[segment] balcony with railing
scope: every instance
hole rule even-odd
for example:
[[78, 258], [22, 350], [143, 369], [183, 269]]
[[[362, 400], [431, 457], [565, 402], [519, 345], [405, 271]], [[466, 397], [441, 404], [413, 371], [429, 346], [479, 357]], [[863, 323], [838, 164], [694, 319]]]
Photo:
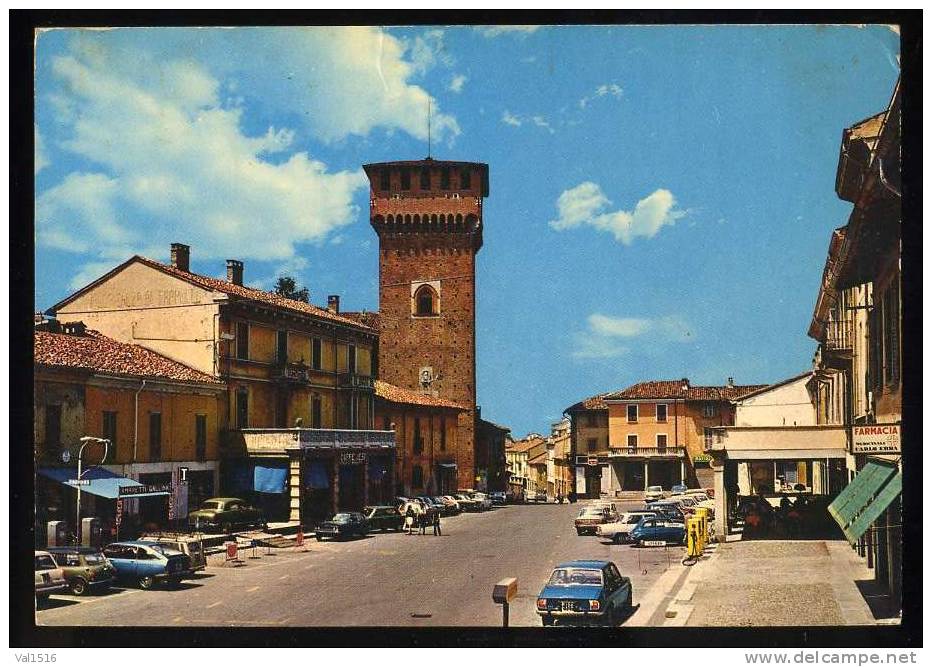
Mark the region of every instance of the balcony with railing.
[[637, 459], [674, 459], [683, 457], [687, 451], [684, 446], [649, 447], [635, 446], [631, 447], [627, 446], [612, 448], [610, 454], [610, 458]]
[[827, 349], [837, 352], [850, 352], [853, 347], [853, 339], [854, 323], [850, 320], [835, 320], [829, 321], [826, 325], [825, 342], [824, 344]]
[[294, 363], [285, 363], [279, 362], [271, 369], [271, 379], [275, 381], [300, 384], [309, 382], [309, 368], [306, 364]]
[[355, 373], [341, 373], [338, 378], [338, 383], [341, 388], [351, 388], [373, 390], [373, 377], [366, 375], [362, 375]]
[[394, 431], [337, 429], [283, 428], [249, 428], [227, 431], [224, 438], [225, 454], [233, 456], [285, 456], [289, 450], [341, 450], [352, 449], [361, 450], [384, 449], [394, 449], [396, 444]]

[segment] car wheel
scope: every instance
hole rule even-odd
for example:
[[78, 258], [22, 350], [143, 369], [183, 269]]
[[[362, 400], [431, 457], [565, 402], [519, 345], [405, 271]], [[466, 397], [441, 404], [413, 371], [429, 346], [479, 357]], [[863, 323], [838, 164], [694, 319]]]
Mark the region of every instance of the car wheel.
[[149, 590], [153, 587], [155, 583], [155, 579], [150, 576], [146, 576], [148, 577], [143, 577], [138, 580], [139, 586], [144, 590]]
[[547, 627], [555, 625], [554, 624], [554, 620], [552, 617], [548, 617], [544, 616], [543, 618], [542, 616], [542, 622], [543, 626]]
[[221, 529], [222, 532], [228, 534], [232, 533], [232, 531], [233, 527], [231, 523], [227, 522], [226, 522], [222, 524]]
[[78, 577], [73, 579], [69, 583], [69, 587], [72, 594], [79, 596], [83, 595], [88, 591], [87, 581], [82, 578]]
[[316, 539], [318, 542], [322, 541], [322, 536], [318, 534], [317, 536], [316, 534]]
[[612, 536], [612, 543], [618, 545], [616, 544], [621, 544], [622, 540], [621, 534], [617, 533]]
[[579, 529], [576, 530], [578, 536], [579, 536], [583, 535], [583, 531]]
[[178, 578], [172, 578], [167, 581], [167, 585], [172, 588], [177, 588], [180, 584], [180, 579]]

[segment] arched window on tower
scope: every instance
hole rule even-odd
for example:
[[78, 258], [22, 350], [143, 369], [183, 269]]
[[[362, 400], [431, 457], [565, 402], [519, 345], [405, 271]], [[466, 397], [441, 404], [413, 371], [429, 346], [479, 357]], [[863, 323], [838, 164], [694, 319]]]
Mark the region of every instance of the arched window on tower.
[[432, 286], [424, 284], [420, 286], [415, 293], [415, 315], [420, 316], [434, 316], [439, 314], [439, 296]]

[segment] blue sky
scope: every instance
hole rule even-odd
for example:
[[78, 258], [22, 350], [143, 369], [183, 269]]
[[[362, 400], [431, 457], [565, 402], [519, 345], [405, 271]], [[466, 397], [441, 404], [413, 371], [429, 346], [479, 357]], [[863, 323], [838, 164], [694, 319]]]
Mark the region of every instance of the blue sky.
[[427, 100], [432, 100], [433, 157], [489, 163], [491, 192], [485, 206], [485, 244], [478, 257], [477, 372], [482, 416], [511, 427], [516, 435], [546, 431], [568, 405], [584, 397], [648, 379], [690, 378], [696, 384], [772, 383], [808, 368], [816, 344], [806, 336], [831, 230], [846, 223], [851, 207], [832, 191], [842, 129], [886, 107], [898, 74], [898, 35], [886, 27], [525, 27], [508, 29], [475, 27], [56, 30], [39, 35], [36, 65], [36, 309], [44, 309], [136, 253], [167, 261], [170, 241], [190, 243], [193, 271], [224, 276], [227, 257], [245, 261], [246, 282], [268, 290], [278, 275], [292, 274], [318, 305], [337, 292], [345, 310], [377, 309], [377, 239], [368, 224], [364, 162], [423, 158], [427, 153]]

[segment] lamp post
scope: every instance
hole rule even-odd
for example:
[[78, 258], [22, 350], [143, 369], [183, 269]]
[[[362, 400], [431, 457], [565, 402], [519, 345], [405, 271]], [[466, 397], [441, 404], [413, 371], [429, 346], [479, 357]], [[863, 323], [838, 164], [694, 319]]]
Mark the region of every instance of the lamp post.
[[80, 543], [81, 519], [81, 509], [80, 511], [81, 495], [82, 461], [84, 447], [88, 444], [93, 443], [104, 443], [104, 454], [100, 462], [101, 465], [106, 459], [109, 448], [110, 440], [89, 436], [85, 436], [79, 439], [81, 443], [77, 458], [77, 483], [76, 487], [77, 491], [76, 514], [76, 528], [75, 533], [76, 537], [76, 541]]

